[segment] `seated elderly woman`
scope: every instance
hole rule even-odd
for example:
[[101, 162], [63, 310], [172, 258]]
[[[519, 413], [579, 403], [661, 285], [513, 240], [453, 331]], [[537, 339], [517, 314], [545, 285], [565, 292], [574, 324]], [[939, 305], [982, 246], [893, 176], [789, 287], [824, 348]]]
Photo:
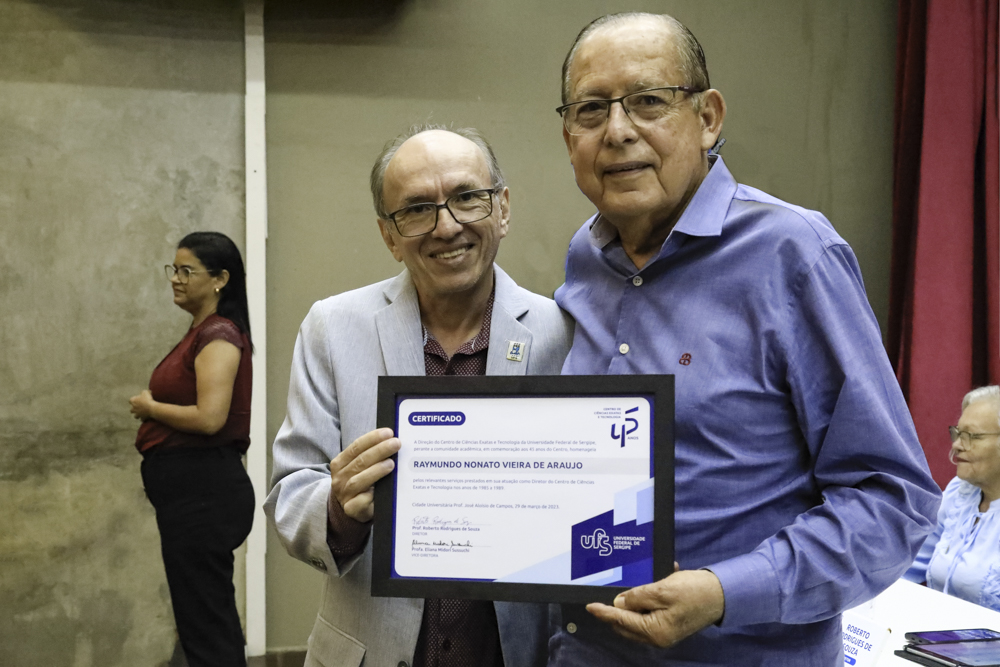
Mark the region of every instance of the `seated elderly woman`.
[[949, 427], [952, 445], [949, 458], [957, 467], [956, 476], [947, 486], [941, 503], [936, 530], [926, 540], [913, 564], [904, 576], [909, 581], [924, 582], [930, 587], [1000, 612], [1000, 504], [997, 500], [1000, 496], [1000, 387], [995, 385], [975, 389], [965, 396], [962, 403], [962, 413], [957, 426]]

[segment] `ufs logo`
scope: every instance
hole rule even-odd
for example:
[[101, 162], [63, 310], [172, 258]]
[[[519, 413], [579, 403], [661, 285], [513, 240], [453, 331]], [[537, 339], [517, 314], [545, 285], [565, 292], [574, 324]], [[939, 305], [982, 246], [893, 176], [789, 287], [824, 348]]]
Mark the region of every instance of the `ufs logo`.
[[599, 556], [606, 556], [611, 555], [612, 551], [610, 544], [610, 539], [604, 529], [599, 528], [594, 531], [593, 535], [581, 535], [581, 546], [585, 549], [599, 549]]
[[[625, 439], [627, 435], [632, 433], [638, 429], [638, 423], [637, 419], [630, 417], [626, 417], [625, 424], [621, 425], [620, 430], [620, 434], [616, 434], [616, 428], [620, 425], [614, 423], [611, 426], [611, 436], [613, 440], [620, 440], [621, 444], [621, 448], [625, 446]], [[626, 415], [637, 412], [639, 408], [637, 407], [625, 411]]]

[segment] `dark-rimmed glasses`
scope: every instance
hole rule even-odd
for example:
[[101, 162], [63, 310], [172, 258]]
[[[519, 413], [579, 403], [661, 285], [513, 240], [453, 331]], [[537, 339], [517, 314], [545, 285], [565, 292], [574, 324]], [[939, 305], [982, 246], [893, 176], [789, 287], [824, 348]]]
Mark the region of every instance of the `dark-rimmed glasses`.
[[957, 426], [949, 426], [949, 435], [952, 443], [961, 440], [963, 446], [968, 447], [990, 436], [1000, 436], [1000, 432], [996, 433], [975, 433], [959, 430]]
[[164, 266], [165, 274], [168, 280], [172, 280], [174, 276], [176, 276], [180, 284], [187, 284], [192, 274], [203, 273], [210, 273], [206, 270], [195, 270], [185, 266], [177, 267], [169, 264]]
[[675, 103], [680, 93], [697, 94], [706, 90], [687, 86], [667, 86], [643, 90], [613, 99], [593, 99], [574, 102], [559, 107], [555, 110], [562, 116], [566, 131], [572, 135], [582, 135], [599, 130], [606, 124], [612, 104], [619, 103], [631, 121], [637, 125], [644, 127], [654, 124], [665, 117]]
[[454, 219], [461, 224], [467, 224], [483, 220], [493, 213], [493, 196], [501, 189], [496, 187], [460, 192], [450, 197], [442, 204], [427, 202], [412, 204], [388, 214], [387, 218], [392, 221], [398, 233], [404, 237], [413, 237], [428, 234], [436, 228], [440, 209], [446, 208]]

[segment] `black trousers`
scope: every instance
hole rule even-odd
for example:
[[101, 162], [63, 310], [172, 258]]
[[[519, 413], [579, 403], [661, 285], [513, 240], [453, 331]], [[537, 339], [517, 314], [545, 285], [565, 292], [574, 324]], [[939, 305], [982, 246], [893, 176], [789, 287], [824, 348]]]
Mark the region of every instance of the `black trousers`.
[[179, 637], [190, 667], [245, 667], [245, 643], [235, 602], [233, 551], [245, 540], [251, 529], [255, 503], [253, 489], [238, 452], [228, 447], [204, 449], [176, 449], [150, 453], [143, 460], [141, 470], [147, 496], [155, 509], [161, 540], [161, 549]]

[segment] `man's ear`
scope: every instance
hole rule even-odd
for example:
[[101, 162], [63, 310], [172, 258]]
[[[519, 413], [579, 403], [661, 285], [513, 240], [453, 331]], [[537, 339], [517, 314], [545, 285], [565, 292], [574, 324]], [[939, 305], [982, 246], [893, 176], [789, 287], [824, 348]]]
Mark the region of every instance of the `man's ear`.
[[391, 232], [391, 227], [393, 223], [391, 221], [378, 218], [377, 221], [382, 238], [388, 248], [397, 262], [402, 262], [402, 255]]
[[718, 90], [710, 89], [702, 93], [702, 100], [699, 115], [702, 125], [702, 134], [701, 147], [703, 151], [707, 151], [715, 145], [721, 132], [726, 112], [726, 104], [722, 95]]
[[500, 209], [498, 222], [499, 226], [500, 238], [505, 237], [509, 229], [510, 213], [509, 190], [506, 186], [498, 195], [498, 200]]
[[572, 135], [570, 135], [566, 129], [565, 124], [563, 124], [562, 133], [563, 138], [569, 155], [572, 160], [573, 150], [571, 142], [572, 140]]

